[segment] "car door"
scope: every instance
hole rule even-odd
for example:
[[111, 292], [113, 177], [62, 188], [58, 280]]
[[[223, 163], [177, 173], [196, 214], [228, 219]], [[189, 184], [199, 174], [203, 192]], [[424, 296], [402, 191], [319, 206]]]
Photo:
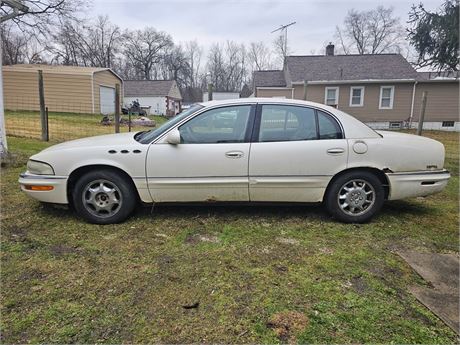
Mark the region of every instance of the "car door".
[[347, 167], [347, 144], [339, 123], [332, 115], [316, 109], [303, 106], [280, 104], [258, 104], [257, 110], [254, 135], [250, 153], [249, 168], [249, 192], [251, 201], [273, 201], [314, 202], [321, 201], [326, 187], [333, 175]]
[[248, 186], [248, 169], [250, 140], [255, 114], [255, 105], [235, 105], [211, 109], [203, 112], [177, 127], [181, 137], [181, 143], [177, 145], [171, 145], [162, 140], [150, 146], [146, 162], [146, 170], [149, 189], [155, 202], [249, 201]]

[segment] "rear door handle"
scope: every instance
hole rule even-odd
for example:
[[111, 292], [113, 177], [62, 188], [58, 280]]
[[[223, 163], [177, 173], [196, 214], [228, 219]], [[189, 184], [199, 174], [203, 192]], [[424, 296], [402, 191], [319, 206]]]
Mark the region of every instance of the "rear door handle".
[[344, 153], [345, 151], [344, 149], [340, 148], [330, 148], [332, 149], [328, 149], [327, 152], [329, 154], [335, 154], [335, 155]]
[[230, 152], [226, 152], [225, 155], [228, 158], [240, 158], [244, 156], [244, 153], [241, 151], [228, 151]]

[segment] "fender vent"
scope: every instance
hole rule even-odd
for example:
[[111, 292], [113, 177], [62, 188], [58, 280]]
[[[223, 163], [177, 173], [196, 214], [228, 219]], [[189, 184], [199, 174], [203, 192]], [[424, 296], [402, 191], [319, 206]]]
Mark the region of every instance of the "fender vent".
[[126, 154], [130, 152], [127, 150], [122, 150], [120, 151], [122, 154]]
[[137, 150], [133, 150], [133, 153], [137, 154], [142, 152], [140, 151], [142, 150], [135, 149]]
[[118, 152], [115, 150], [109, 150], [108, 153], [110, 154], [114, 154]]

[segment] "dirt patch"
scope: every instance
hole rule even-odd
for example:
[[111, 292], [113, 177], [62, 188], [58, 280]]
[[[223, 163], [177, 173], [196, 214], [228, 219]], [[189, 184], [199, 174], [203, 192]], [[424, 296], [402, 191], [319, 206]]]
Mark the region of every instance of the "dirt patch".
[[192, 235], [188, 235], [185, 240], [184, 242], [187, 244], [195, 245], [200, 243], [202, 242], [215, 243], [219, 243], [220, 241], [218, 237], [213, 235], [203, 234], [196, 234]]
[[369, 289], [369, 287], [365, 280], [364, 280], [362, 276], [356, 276], [351, 279], [351, 283], [353, 288], [357, 293], [362, 294], [366, 293]]
[[167, 269], [174, 263], [174, 259], [172, 256], [164, 255], [159, 255], [161, 256], [157, 257], [156, 261], [161, 271], [163, 271]]
[[274, 267], [275, 271], [280, 272], [278, 273], [283, 273], [288, 272], [289, 268], [287, 266], [281, 265], [275, 265]]
[[332, 249], [327, 247], [322, 247], [324, 248], [320, 248], [319, 251], [322, 254], [328, 255], [332, 255], [334, 253], [334, 249], [333, 251]]
[[74, 254], [82, 252], [81, 251], [81, 249], [67, 246], [66, 245], [58, 244], [59, 245], [54, 245], [49, 248], [50, 253], [54, 256], [56, 256], [58, 257], [70, 254]]
[[287, 311], [274, 314], [267, 323], [267, 327], [273, 329], [277, 337], [282, 341], [286, 341], [290, 343], [296, 343], [296, 336], [307, 327], [308, 323], [308, 318], [302, 313], [294, 311]]
[[31, 270], [26, 270], [22, 273], [19, 275], [18, 280], [22, 281], [35, 280], [35, 279], [40, 280], [45, 278], [47, 276], [43, 272], [37, 269], [29, 269]]
[[22, 242], [26, 241], [27, 237], [27, 231], [26, 229], [15, 226], [12, 226], [10, 229], [10, 236], [12, 240], [18, 242]]
[[276, 240], [280, 243], [283, 244], [294, 245], [298, 245], [300, 242], [298, 240], [291, 238], [278, 237]]

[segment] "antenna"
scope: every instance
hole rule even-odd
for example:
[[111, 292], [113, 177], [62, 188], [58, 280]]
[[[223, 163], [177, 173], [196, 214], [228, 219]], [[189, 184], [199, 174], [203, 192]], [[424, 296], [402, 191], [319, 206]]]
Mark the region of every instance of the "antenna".
[[287, 41], [288, 27], [293, 25], [297, 23], [295, 22], [291, 22], [291, 23], [284, 25], [280, 25], [280, 27], [276, 29], [271, 32], [272, 33], [279, 31], [284, 31], [284, 37], [285, 35], [284, 42], [284, 57], [286, 56], [287, 52]]

